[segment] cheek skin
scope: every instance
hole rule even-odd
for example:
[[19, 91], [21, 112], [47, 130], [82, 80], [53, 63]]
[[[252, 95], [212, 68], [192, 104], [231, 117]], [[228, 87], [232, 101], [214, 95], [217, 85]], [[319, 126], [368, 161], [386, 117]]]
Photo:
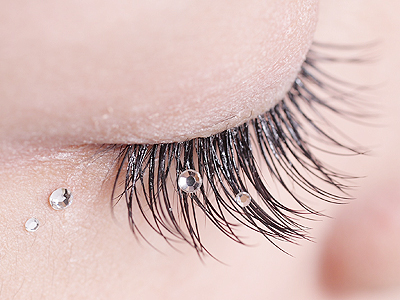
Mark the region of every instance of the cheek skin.
[[206, 136], [240, 124], [252, 117], [267, 110], [283, 96], [292, 84], [311, 43], [317, 18], [317, 0], [275, 1], [271, 0], [229, 1], [225, 0], [215, 1], [170, 1], [165, 6], [157, 1], [118, 1], [83, 1], [59, 1], [33, 3], [16, 1], [0, 3], [0, 37], [3, 45], [0, 49], [0, 101], [2, 108], [0, 112], [0, 139], [5, 142], [38, 141], [43, 145], [54, 143], [60, 145], [90, 143], [131, 143], [180, 141], [199, 136]]
[[[0, 265], [1, 299], [131, 299], [125, 293], [133, 293], [131, 281], [137, 271], [132, 266], [131, 255], [136, 246], [129, 229], [122, 220], [117, 226], [110, 212], [110, 199], [108, 181], [102, 181], [108, 174], [111, 162], [116, 157], [108, 153], [96, 157], [97, 147], [85, 146], [37, 154], [33, 160], [21, 160], [9, 165], [2, 164], [0, 171], [0, 190], [2, 191], [0, 205], [0, 255], [1, 261]], [[58, 211], [52, 209], [48, 202], [49, 194], [60, 186], [70, 188], [74, 197], [73, 203], [67, 209]], [[24, 228], [25, 221], [32, 217], [39, 219], [40, 225], [36, 232], [26, 232]], [[128, 280], [124, 280], [120, 274], [128, 275]], [[101, 290], [101, 295], [97, 294]]]
[[375, 186], [372, 191], [360, 199], [346, 207], [336, 221], [324, 247], [321, 263], [321, 282], [326, 289], [333, 293], [351, 293], [363, 291], [370, 291], [396, 287], [400, 284], [400, 240], [399, 236], [400, 228], [400, 222], [399, 218], [400, 212], [400, 194], [399, 181], [391, 181]]

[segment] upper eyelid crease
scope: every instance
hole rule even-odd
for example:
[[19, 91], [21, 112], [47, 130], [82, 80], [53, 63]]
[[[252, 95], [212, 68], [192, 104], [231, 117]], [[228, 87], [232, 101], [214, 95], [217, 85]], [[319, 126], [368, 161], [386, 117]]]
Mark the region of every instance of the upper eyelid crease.
[[[116, 176], [112, 193], [112, 206], [116, 205], [122, 198], [127, 204], [129, 222], [133, 232], [143, 236], [134, 218], [135, 205], [147, 224], [168, 242], [183, 240], [192, 246], [199, 254], [211, 254], [203, 244], [197, 220], [197, 214], [201, 212], [223, 233], [236, 242], [244, 244], [243, 240], [235, 233], [235, 225], [241, 224], [261, 234], [276, 246], [284, 251], [274, 240], [294, 242], [299, 239], [310, 239], [307, 232], [308, 228], [300, 224], [297, 219], [322, 214], [307, 205], [291, 186], [295, 184], [308, 194], [327, 202], [342, 203], [350, 198], [346, 192], [347, 186], [341, 182], [347, 178], [326, 166], [313, 155], [313, 134], [319, 142], [355, 153], [361, 152], [345, 145], [332, 137], [321, 128], [318, 122], [324, 122], [324, 118], [320, 113], [321, 109], [347, 116], [345, 111], [339, 108], [336, 103], [347, 105], [350, 109], [355, 110], [347, 85], [325, 73], [319, 67], [319, 57], [328, 58], [322, 52], [330, 47], [323, 44], [314, 44], [302, 66], [301, 70], [291, 89], [282, 100], [267, 112], [241, 125], [206, 138], [196, 138], [185, 142], [148, 145], [113, 145], [119, 150]], [[181, 191], [177, 185], [177, 178], [185, 169], [194, 169], [200, 173], [204, 183], [198, 192], [189, 194]], [[259, 165], [266, 166], [270, 176], [294, 201], [296, 207], [291, 207], [279, 201], [270, 191]], [[249, 192], [252, 200], [249, 206], [241, 207], [233, 200], [239, 192]], [[337, 192], [331, 192], [319, 187], [320, 183], [327, 183], [335, 188]], [[124, 191], [118, 192], [118, 185], [122, 181]], [[173, 185], [173, 191], [167, 189], [168, 182]]]

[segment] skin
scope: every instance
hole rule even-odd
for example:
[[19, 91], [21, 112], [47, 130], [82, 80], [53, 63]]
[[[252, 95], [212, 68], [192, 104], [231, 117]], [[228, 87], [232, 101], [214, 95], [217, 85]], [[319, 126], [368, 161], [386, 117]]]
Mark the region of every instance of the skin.
[[110, 1], [71, 1], [67, 6], [61, 1], [50, 3], [25, 3], [15, 2], [2, 4], [0, 37], [4, 45], [0, 51], [2, 67], [0, 72], [2, 107], [0, 115], [0, 140], [12, 142], [40, 140], [41, 145], [59, 144], [64, 145], [90, 143], [155, 143], [184, 140], [200, 136], [207, 136], [238, 125], [263, 112], [282, 98], [291, 85], [309, 48], [316, 23], [316, 1], [291, 1], [285, 4], [274, 1], [185, 1], [173, 0], [166, 5], [155, 1], [121, 1], [117, 4]]
[[[397, 153], [399, 138], [397, 83], [400, 79], [396, 67], [399, 63], [398, 18], [399, 4], [393, 0], [380, 5], [374, 1], [321, 1], [316, 37], [320, 42], [357, 43], [380, 38], [384, 40], [382, 59], [372, 66], [331, 69], [347, 79], [370, 84], [389, 80], [377, 93], [388, 121], [387, 128], [364, 128], [346, 123], [346, 132], [354, 135], [361, 144], [381, 143], [374, 158], [359, 157], [351, 158], [351, 173], [371, 175], [359, 182], [358, 200], [341, 207], [318, 203], [314, 205], [334, 218], [306, 224], [317, 228], [311, 232], [317, 243], [302, 242], [302, 246], [283, 245], [293, 258], [279, 251], [260, 237], [245, 230], [241, 232], [254, 247], [243, 247], [223, 238], [216, 228], [199, 221], [204, 240], [210, 251], [225, 264], [206, 257], [203, 264], [189, 246], [178, 244], [179, 252], [173, 249], [148, 228], [142, 232], [160, 252], [133, 237], [128, 226], [124, 204], [115, 206], [114, 219], [110, 212], [110, 193], [113, 176], [114, 152], [98, 155], [99, 144], [174, 141], [209, 135], [242, 123], [253, 115], [266, 110], [284, 94], [293, 81], [311, 42], [316, 24], [318, 5], [316, 1], [211, 1], [169, 1], [168, 6], [152, 1], [141, 4], [105, 1], [30, 3], [18, 1], [0, 3], [0, 192], [0, 299], [360, 299], [398, 299], [400, 280], [398, 222], [399, 179], [397, 174], [400, 163]], [[46, 202], [51, 192], [60, 187], [69, 187], [74, 195], [74, 203], [64, 211], [53, 211]], [[25, 221], [34, 215], [42, 222], [37, 232], [29, 233], [24, 230]], [[349, 171], [349, 159], [328, 157], [329, 163]]]

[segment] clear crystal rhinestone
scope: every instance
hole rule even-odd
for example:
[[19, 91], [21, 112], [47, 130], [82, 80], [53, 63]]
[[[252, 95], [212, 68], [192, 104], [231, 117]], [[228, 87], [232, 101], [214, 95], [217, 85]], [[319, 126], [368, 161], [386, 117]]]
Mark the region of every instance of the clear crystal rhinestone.
[[37, 219], [33, 217], [33, 218], [28, 219], [25, 224], [25, 227], [28, 232], [33, 232], [37, 230], [40, 224], [38, 220]]
[[202, 179], [200, 176], [199, 172], [196, 171], [191, 169], [190, 169], [183, 171], [179, 176], [178, 181], [178, 185], [181, 190], [188, 193], [191, 193], [196, 191], [201, 187], [202, 183]]
[[49, 202], [53, 209], [58, 210], [64, 209], [68, 207], [72, 202], [73, 198], [72, 194], [65, 188], [59, 188], [52, 193], [49, 198]]
[[251, 196], [246, 192], [240, 192], [236, 195], [235, 200], [241, 207], [245, 207], [249, 205], [251, 202]]

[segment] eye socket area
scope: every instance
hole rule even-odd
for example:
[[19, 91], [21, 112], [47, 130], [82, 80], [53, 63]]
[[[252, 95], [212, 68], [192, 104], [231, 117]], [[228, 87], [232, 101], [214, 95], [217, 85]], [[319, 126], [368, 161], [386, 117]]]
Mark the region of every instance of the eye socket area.
[[[180, 8], [176, 2], [169, 8], [146, 5], [129, 6], [125, 3], [112, 8], [102, 3], [88, 18], [81, 17], [86, 8], [78, 6], [62, 11], [58, 2], [47, 8], [46, 15], [28, 14], [25, 9], [10, 8], [9, 14], [26, 14], [25, 24], [9, 18], [6, 25], [10, 33], [6, 35], [8, 45], [4, 73], [0, 72], [1, 91], [0, 134], [2, 140], [33, 141], [40, 139], [42, 144], [120, 143], [156, 143], [187, 140], [195, 137], [208, 136], [238, 125], [267, 110], [280, 100], [292, 84], [311, 43], [316, 21], [317, 1], [293, 1], [289, 4], [278, 4], [274, 1], [251, 0], [245, 3], [224, 1], [199, 3], [192, 1]], [[80, 28], [80, 35], [68, 29]]]

